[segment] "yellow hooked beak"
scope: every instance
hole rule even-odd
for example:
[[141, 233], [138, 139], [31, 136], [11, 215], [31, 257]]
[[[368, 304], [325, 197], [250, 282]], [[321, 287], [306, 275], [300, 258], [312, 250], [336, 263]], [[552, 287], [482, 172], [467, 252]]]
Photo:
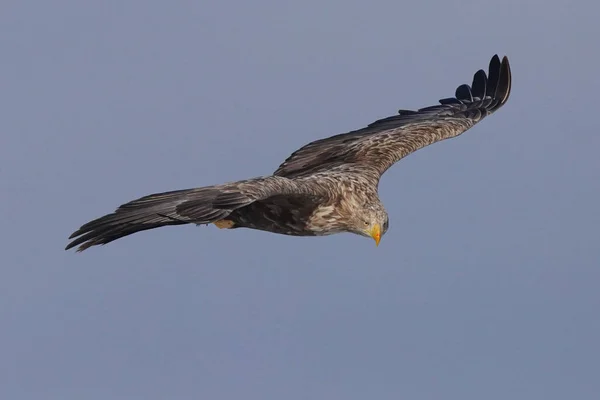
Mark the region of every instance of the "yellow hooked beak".
[[379, 224], [374, 224], [370, 232], [371, 237], [375, 240], [376, 244], [376, 246], [378, 246], [381, 238], [381, 228]]

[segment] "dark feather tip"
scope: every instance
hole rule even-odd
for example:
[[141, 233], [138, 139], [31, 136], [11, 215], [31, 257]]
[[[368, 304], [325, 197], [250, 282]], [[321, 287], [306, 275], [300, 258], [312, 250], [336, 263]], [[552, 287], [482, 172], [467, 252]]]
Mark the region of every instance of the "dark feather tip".
[[486, 96], [486, 92], [487, 78], [485, 71], [480, 70], [475, 73], [473, 78], [472, 89], [472, 95], [477, 98], [482, 99]]
[[471, 89], [468, 84], [463, 84], [458, 87], [455, 94], [456, 98], [460, 100], [471, 102], [473, 101], [473, 97], [472, 94]]

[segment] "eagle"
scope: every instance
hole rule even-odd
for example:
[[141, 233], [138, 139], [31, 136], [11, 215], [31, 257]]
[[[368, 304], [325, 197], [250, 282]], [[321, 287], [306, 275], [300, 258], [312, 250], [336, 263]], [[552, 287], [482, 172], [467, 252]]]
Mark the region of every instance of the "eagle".
[[363, 128], [314, 141], [293, 152], [271, 175], [210, 186], [151, 194], [122, 205], [114, 212], [86, 223], [71, 235], [66, 250], [78, 246], [78, 253], [94, 245], [103, 245], [134, 233], [165, 226], [190, 224], [203, 225], [213, 224], [222, 229], [247, 228], [294, 236], [319, 236], [349, 232], [374, 239], [377, 246], [389, 227], [388, 215], [378, 195], [378, 186], [382, 174], [398, 161], [421, 148], [443, 140], [458, 136], [503, 106], [508, 100], [511, 88], [511, 73], [508, 58], [491, 57], [487, 76], [484, 70], [478, 70], [474, 75], [471, 86], [463, 84], [456, 89], [454, 97], [439, 100], [439, 104], [412, 111], [402, 109], [395, 115], [378, 120]]

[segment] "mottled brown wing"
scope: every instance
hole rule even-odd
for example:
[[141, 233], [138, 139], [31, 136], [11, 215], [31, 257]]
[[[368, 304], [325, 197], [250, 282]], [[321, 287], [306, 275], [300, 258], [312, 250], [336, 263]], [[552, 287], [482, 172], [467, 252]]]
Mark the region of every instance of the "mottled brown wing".
[[439, 100], [440, 104], [420, 109], [416, 111], [400, 110], [398, 115], [379, 120], [362, 129], [319, 140], [308, 144], [296, 151], [281, 164], [273, 175], [292, 177], [304, 176], [327, 170], [345, 164], [364, 165], [375, 169], [382, 174], [396, 162], [414, 151], [439, 141], [457, 136], [470, 128], [487, 116], [499, 109], [508, 100], [511, 88], [511, 73], [507, 56], [500, 60], [496, 54], [490, 61], [488, 76], [482, 69], [476, 72], [471, 86], [464, 84], [456, 89], [455, 97]]
[[[326, 193], [321, 186], [271, 176], [206, 187], [151, 194], [122, 205], [114, 212], [95, 219], [83, 225], [68, 238], [73, 240], [67, 245], [66, 250], [79, 245], [78, 251], [82, 251], [92, 246], [106, 244], [118, 239], [138, 232], [166, 226], [189, 224], [206, 224], [218, 221], [229, 216], [233, 212], [258, 201], [265, 201], [261, 204], [268, 204], [267, 200], [273, 197], [290, 197], [288, 203], [297, 202], [307, 199], [312, 200], [326, 198]], [[256, 213], [244, 213], [246, 225], [252, 226], [254, 219], [260, 222], [262, 216]], [[273, 227], [279, 222], [283, 225], [289, 221], [285, 220], [285, 210], [282, 206], [271, 218], [277, 218], [280, 214], [284, 220], [274, 221]], [[304, 208], [315, 207], [309, 201]]]

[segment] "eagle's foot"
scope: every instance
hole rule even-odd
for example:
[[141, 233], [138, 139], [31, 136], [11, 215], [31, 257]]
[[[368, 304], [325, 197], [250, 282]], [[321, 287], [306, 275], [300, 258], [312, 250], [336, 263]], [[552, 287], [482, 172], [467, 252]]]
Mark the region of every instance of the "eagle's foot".
[[234, 226], [234, 222], [230, 220], [222, 219], [224, 220], [220, 220], [213, 223], [216, 226], [220, 229], [228, 229], [233, 227]]

